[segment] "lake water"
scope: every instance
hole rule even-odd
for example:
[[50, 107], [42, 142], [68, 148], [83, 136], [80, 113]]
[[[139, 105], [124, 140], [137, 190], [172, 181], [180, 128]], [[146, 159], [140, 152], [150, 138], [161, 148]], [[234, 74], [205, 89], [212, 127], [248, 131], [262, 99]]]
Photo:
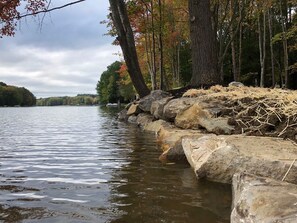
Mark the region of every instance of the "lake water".
[[0, 222], [42, 222], [81, 223], [86, 222], [103, 223], [107, 222], [118, 223], [164, 223], [218, 223], [229, 222], [231, 199], [231, 190], [229, 186], [205, 182], [198, 182], [192, 170], [188, 165], [162, 164], [158, 159], [160, 152], [156, 145], [154, 135], [140, 131], [137, 127], [118, 122], [115, 118], [116, 111], [112, 109], [93, 107], [34, 107], [30, 108], [0, 108]]

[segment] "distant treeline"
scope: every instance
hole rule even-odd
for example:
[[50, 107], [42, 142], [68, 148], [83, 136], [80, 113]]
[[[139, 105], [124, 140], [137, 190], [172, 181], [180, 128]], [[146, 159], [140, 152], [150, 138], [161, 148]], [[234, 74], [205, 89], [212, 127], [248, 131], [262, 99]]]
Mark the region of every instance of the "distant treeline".
[[19, 87], [13, 86], [8, 85], [2, 82], [0, 82], [0, 106], [10, 106], [8, 107], [15, 106], [34, 106], [36, 103], [36, 99], [34, 95], [27, 89], [23, 87]]
[[36, 105], [39, 106], [54, 106], [69, 105], [73, 106], [80, 105], [94, 105], [98, 104], [98, 100], [97, 95], [87, 94], [78, 94], [77, 96], [71, 97], [66, 96], [62, 97], [55, 97], [43, 98], [37, 99], [37, 101]]

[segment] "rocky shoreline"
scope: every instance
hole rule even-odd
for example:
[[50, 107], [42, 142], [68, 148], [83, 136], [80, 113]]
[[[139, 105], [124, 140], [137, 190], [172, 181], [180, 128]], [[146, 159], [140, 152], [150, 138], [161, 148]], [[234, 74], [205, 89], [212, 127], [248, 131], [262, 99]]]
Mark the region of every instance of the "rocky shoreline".
[[281, 90], [275, 90], [232, 86], [226, 88], [216, 86], [208, 90], [202, 90], [192, 89], [188, 91], [180, 98], [175, 98], [166, 92], [160, 91], [154, 91], [149, 95], [131, 104], [119, 114], [119, 119], [137, 125], [144, 130], [154, 132], [163, 151], [160, 157], [161, 161], [180, 162], [188, 162], [192, 167], [198, 179], [205, 178], [211, 181], [231, 184], [233, 191], [231, 222], [297, 222], [297, 140], [297, 99], [296, 92]]

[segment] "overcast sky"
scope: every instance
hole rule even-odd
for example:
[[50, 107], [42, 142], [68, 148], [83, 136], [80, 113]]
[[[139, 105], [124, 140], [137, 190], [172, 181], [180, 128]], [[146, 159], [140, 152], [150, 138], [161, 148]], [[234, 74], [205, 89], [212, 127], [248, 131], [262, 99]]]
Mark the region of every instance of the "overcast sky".
[[[77, 94], [86, 93], [96, 94], [95, 88], [102, 72], [106, 70], [106, 67], [120, 58], [116, 54], [120, 53], [120, 48], [112, 45], [113, 38], [108, 36], [103, 36], [107, 31], [107, 27], [99, 22], [105, 20], [108, 13], [108, 0], [87, 0], [87, 1], [59, 10], [47, 14], [41, 28], [37, 18], [28, 18], [23, 20], [18, 27], [15, 37], [3, 37], [0, 41], [0, 81], [13, 85], [25, 87], [31, 91], [37, 98], [41, 97], [58, 96], [72, 96]], [[52, 0], [53, 7], [62, 5], [73, 0]]]

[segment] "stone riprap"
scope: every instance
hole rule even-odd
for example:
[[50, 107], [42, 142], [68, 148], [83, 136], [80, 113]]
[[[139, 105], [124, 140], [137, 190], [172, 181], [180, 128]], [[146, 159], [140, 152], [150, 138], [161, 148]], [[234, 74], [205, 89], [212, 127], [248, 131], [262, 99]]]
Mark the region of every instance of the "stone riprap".
[[166, 92], [159, 90], [154, 90], [156, 91], [152, 91], [148, 96], [142, 98], [138, 101], [139, 107], [142, 111], [146, 112], [150, 112], [151, 110], [151, 106], [154, 101], [159, 100], [166, 97], [170, 96], [170, 94]]
[[[194, 89], [187, 92], [180, 98], [174, 98], [167, 93], [160, 91], [155, 91], [150, 95], [132, 104], [119, 114], [119, 119], [136, 124], [146, 131], [156, 132], [157, 141], [164, 153], [159, 157], [163, 161], [175, 162], [186, 161], [192, 166], [198, 179], [205, 178], [212, 181], [233, 184], [233, 209], [230, 223], [244, 222], [248, 223], [297, 222], [297, 185], [297, 148], [296, 143], [297, 137], [291, 127], [292, 122], [287, 122], [279, 133], [273, 132], [272, 121], [279, 121], [270, 119], [273, 115], [268, 114], [267, 125], [255, 116], [254, 112], [259, 108], [254, 100], [261, 100], [263, 98], [252, 93], [256, 90], [240, 86], [240, 91], [236, 93], [236, 87], [233, 86], [229, 88], [216, 87], [208, 91]], [[287, 136], [292, 140], [285, 140], [273, 137], [248, 136], [247, 133], [254, 133], [250, 130], [256, 129], [257, 134], [266, 131], [267, 126], [269, 131], [267, 135], [274, 135]], [[237, 101], [228, 101], [230, 94], [234, 94]], [[258, 126], [253, 127], [252, 124], [257, 124], [257, 120], [261, 122]], [[250, 108], [245, 103], [254, 103]], [[249, 108], [244, 111], [239, 110], [242, 108]], [[245, 133], [240, 135], [234, 134], [239, 132]], [[209, 94], [215, 96], [214, 101]], [[241, 121], [247, 119], [248, 124]], [[253, 115], [252, 119], [246, 115]], [[235, 114], [238, 120], [231, 114]], [[279, 131], [276, 127], [274, 131]]]
[[[246, 172], [264, 177], [269, 177], [277, 180], [281, 180], [285, 177], [285, 181], [293, 183], [297, 183], [297, 163], [291, 166], [291, 164], [297, 156], [297, 150], [295, 150], [295, 146], [291, 141], [273, 140], [262, 149], [262, 140], [268, 142], [269, 138], [255, 137], [251, 140], [248, 136], [224, 136], [208, 135], [200, 138], [186, 137], [182, 138], [182, 146], [188, 161], [193, 168], [198, 178], [206, 178], [209, 180], [224, 183], [230, 183], [234, 174], [238, 172]], [[290, 167], [290, 172], [286, 175], [286, 173]], [[271, 154], [267, 151], [269, 146]], [[283, 147], [277, 147], [281, 145]]]
[[241, 222], [248, 223], [297, 223], [297, 210], [296, 206], [297, 202], [297, 185], [270, 179], [248, 174], [238, 174], [234, 174], [232, 187], [233, 195], [231, 219], [231, 223], [237, 223]]

